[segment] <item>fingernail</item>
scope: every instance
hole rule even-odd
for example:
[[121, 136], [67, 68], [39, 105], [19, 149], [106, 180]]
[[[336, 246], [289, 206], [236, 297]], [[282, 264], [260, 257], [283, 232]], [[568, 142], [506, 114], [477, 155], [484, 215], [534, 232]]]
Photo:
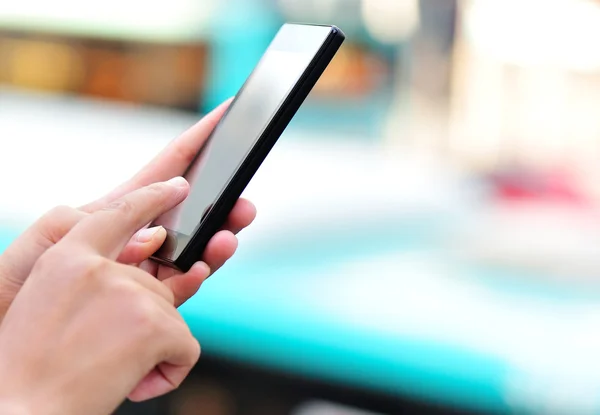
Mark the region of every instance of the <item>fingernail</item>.
[[175, 177], [167, 181], [167, 183], [175, 187], [182, 188], [188, 187], [187, 186], [187, 182], [183, 177], [177, 176], [179, 177]]
[[142, 230], [138, 232], [136, 240], [139, 242], [144, 243], [150, 242], [157, 233], [161, 228], [161, 226], [156, 226], [158, 227], [147, 228]]

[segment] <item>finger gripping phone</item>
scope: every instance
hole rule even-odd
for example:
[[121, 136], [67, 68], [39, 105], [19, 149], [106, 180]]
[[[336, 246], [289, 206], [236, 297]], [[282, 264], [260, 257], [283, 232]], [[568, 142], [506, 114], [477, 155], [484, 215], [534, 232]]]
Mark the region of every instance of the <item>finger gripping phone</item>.
[[201, 259], [205, 248], [209, 241], [223, 226], [236, 202], [264, 160], [316, 83], [346, 38], [342, 31], [334, 26], [299, 24], [284, 24], [275, 37], [184, 175], [190, 184], [190, 195], [180, 205], [155, 220], [151, 226], [163, 226], [167, 231], [167, 240], [153, 256], [154, 260], [185, 272]]

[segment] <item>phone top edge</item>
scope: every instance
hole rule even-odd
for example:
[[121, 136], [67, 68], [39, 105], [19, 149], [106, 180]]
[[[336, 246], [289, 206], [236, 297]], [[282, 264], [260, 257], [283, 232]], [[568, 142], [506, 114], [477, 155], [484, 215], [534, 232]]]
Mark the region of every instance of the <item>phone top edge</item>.
[[319, 24], [315, 23], [299, 22], [287, 22], [282, 25], [282, 27], [288, 25], [305, 26], [322, 27], [326, 27], [331, 29], [337, 34], [345, 38], [346, 37], [344, 32], [337, 26], [332, 24]]
[[345, 40], [346, 36], [345, 34], [339, 27], [335, 26], [331, 26], [331, 27], [335, 34], [341, 38], [343, 40]]
[[[210, 239], [207, 235], [210, 227], [209, 223], [225, 220], [226, 216], [223, 212], [229, 208], [228, 204], [236, 202], [227, 199], [224, 195], [229, 194], [238, 181], [245, 182], [244, 188], [255, 173], [255, 168], [248, 169], [249, 154], [237, 169], [236, 169], [204, 219], [200, 221], [198, 225], [190, 235], [188, 241], [178, 255], [167, 258], [153, 258], [158, 262], [185, 272], [198, 260], [198, 251], [203, 250]], [[310, 32], [315, 33], [314, 38], [320, 33], [323, 42], [299, 81], [282, 104], [282, 108], [297, 100], [297, 96], [302, 96], [299, 103], [292, 112], [295, 114], [304, 99], [312, 89], [335, 53], [346, 37], [340, 28], [333, 25], [298, 23], [284, 23], [279, 30], [280, 31], [286, 26], [303, 26], [310, 30], [310, 26], [322, 28], [321, 32]], [[293, 115], [292, 115], [282, 123], [281, 116], [283, 110], [279, 109], [259, 138], [262, 142], [278, 124], [283, 124], [283, 130], [287, 127]], [[217, 129], [236, 101], [238, 96], [245, 86], [242, 86], [234, 98], [234, 100], [212, 132]], [[279, 132], [274, 140], [268, 147], [272, 147], [281, 134]], [[265, 158], [270, 150], [265, 150], [261, 159]], [[277, 37], [276, 35], [267, 50], [273, 46]], [[206, 232], [201, 232], [202, 228]]]

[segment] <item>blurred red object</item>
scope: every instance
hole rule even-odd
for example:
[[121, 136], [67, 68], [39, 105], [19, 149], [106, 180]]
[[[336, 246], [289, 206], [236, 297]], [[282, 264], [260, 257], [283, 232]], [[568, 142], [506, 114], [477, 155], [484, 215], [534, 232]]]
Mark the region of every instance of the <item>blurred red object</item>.
[[591, 200], [578, 187], [577, 179], [567, 171], [560, 169], [543, 172], [525, 169], [507, 169], [507, 170], [496, 172], [487, 177], [490, 183], [496, 196], [503, 202], [541, 202], [556, 203], [582, 206], [590, 206]]

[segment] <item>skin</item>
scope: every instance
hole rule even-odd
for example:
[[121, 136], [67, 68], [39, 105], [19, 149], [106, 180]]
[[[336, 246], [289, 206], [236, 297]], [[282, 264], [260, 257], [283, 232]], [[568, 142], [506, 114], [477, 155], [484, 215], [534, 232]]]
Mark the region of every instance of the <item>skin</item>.
[[[227, 100], [175, 140], [133, 177], [103, 197], [77, 209], [61, 206], [47, 213], [16, 239], [4, 252], [0, 257], [0, 322], [10, 306], [14, 298], [27, 278], [37, 260], [44, 252], [62, 239], [74, 225], [87, 216], [109, 205], [123, 195], [147, 185], [182, 175], [223, 115], [232, 100]], [[196, 293], [202, 283], [211, 273], [216, 271], [233, 255], [237, 247], [236, 234], [252, 222], [256, 214], [256, 209], [248, 200], [240, 199], [232, 211], [224, 228], [211, 239], [204, 253], [203, 262], [196, 263], [189, 272], [183, 274], [173, 269], [145, 260], [161, 246], [166, 237], [166, 231], [161, 228], [150, 230], [143, 229], [132, 238], [118, 258], [119, 262], [139, 265], [139, 267], [154, 275], [175, 293], [176, 304], [180, 305]]]
[[59, 207], [46, 214], [25, 231], [0, 257], [0, 374], [0, 413], [75, 413], [108, 414], [127, 396], [134, 400], [145, 400], [165, 393], [178, 386], [198, 358], [199, 348], [175, 309], [196, 293], [203, 281], [227, 261], [234, 253], [237, 246], [236, 234], [252, 222], [256, 214], [255, 207], [247, 200], [239, 199], [222, 230], [211, 239], [200, 261], [185, 274], [157, 264], [147, 259], [165, 241], [166, 231], [159, 227], [149, 230], [145, 226], [158, 216], [176, 207], [189, 193], [189, 184], [179, 177], [172, 183], [162, 183], [182, 174], [227, 109], [228, 100], [175, 140], [133, 177], [103, 197], [79, 208]]
[[168, 286], [138, 267], [120, 263], [118, 258], [134, 233], [155, 217], [180, 203], [187, 195], [189, 188], [186, 180], [179, 178], [166, 183], [158, 183], [136, 190], [77, 222], [61, 240], [42, 254], [7, 312], [0, 328], [0, 410], [4, 404], [5, 413], [49, 414], [107, 414], [112, 412], [127, 395], [134, 400], [144, 400], [164, 394], [179, 386], [199, 358], [200, 347], [177, 311], [174, 293]]

